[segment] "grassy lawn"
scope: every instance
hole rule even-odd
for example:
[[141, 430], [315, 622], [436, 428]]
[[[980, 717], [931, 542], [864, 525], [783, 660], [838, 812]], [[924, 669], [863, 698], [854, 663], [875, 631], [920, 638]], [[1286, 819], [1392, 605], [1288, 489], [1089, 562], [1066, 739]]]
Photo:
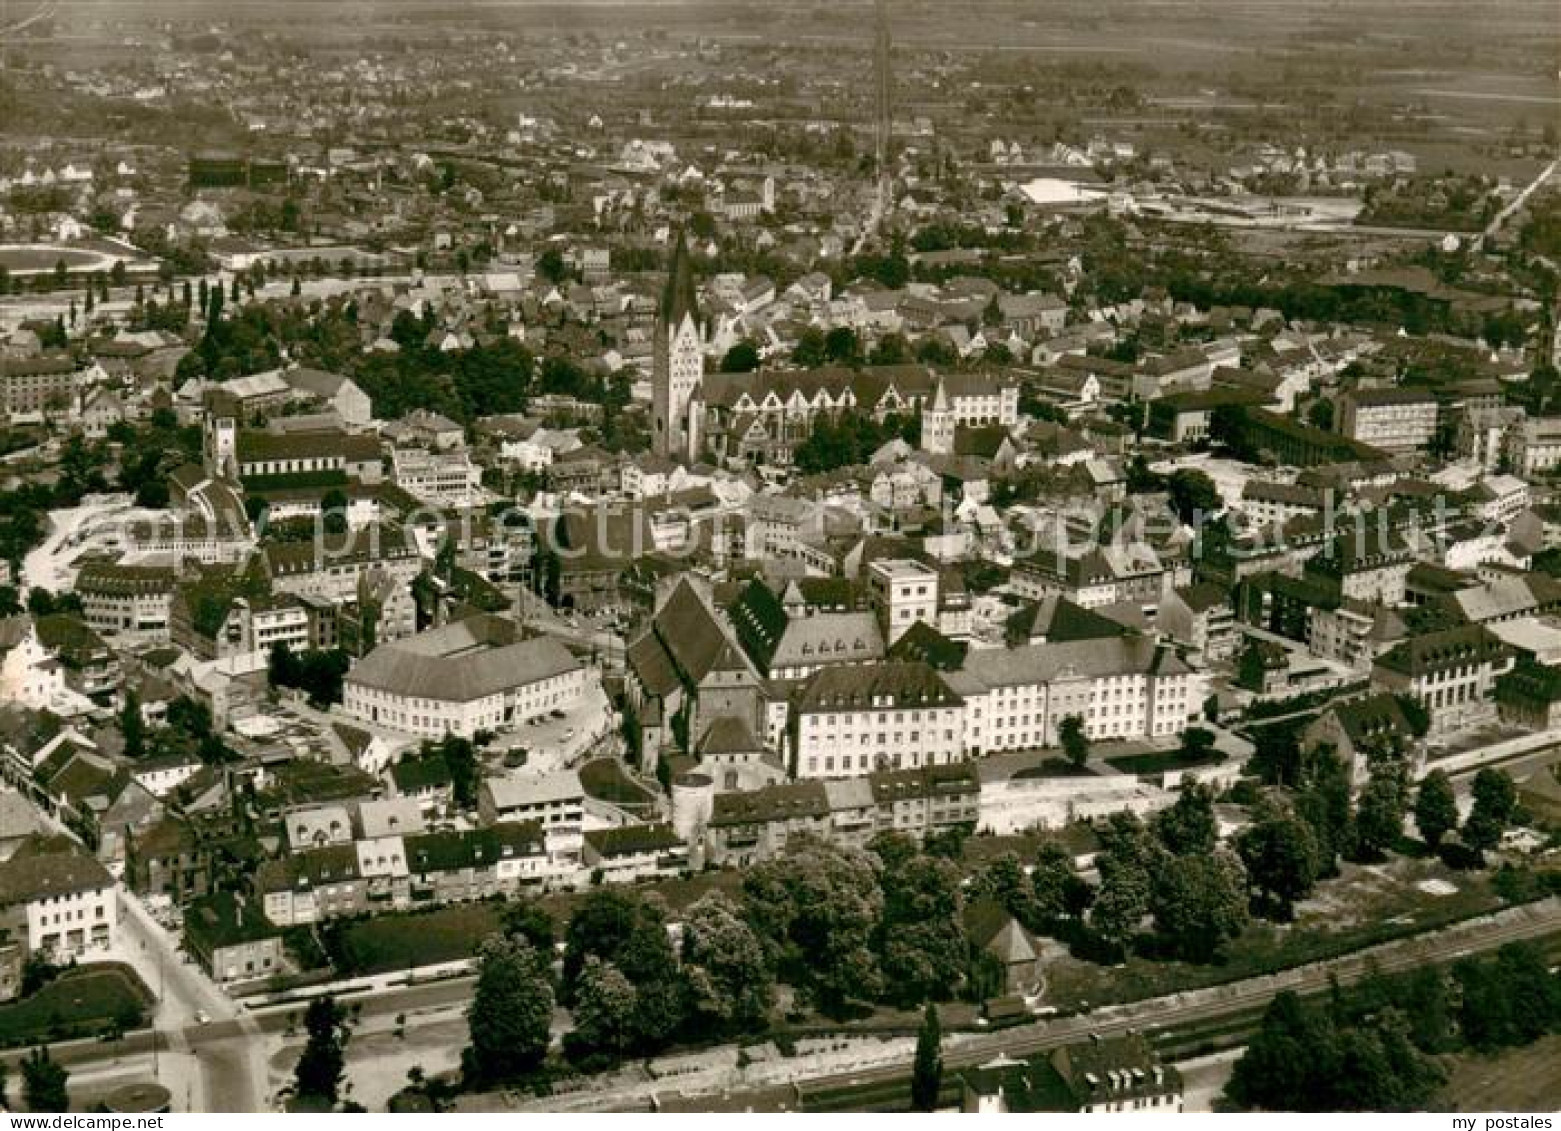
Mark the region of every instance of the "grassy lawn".
[[1511, 1050], [1489, 1057], [1469, 1053], [1446, 1059], [1449, 1077], [1440, 1094], [1438, 1104], [1447, 1111], [1490, 1112], [1551, 1112], [1561, 1109], [1561, 1035], [1550, 1035], [1525, 1048]]
[[1207, 754], [1190, 756], [1181, 752], [1161, 753], [1129, 754], [1105, 759], [1107, 764], [1125, 774], [1140, 775], [1158, 775], [1171, 771], [1220, 764], [1227, 757], [1219, 751], [1211, 751]]
[[1088, 766], [1077, 766], [1062, 757], [1052, 757], [1038, 765], [1019, 771], [1013, 776], [1018, 779], [1089, 777], [1097, 776]]
[[[384, 973], [472, 957], [483, 939], [499, 930], [506, 902], [486, 901], [450, 905], [426, 912], [387, 913], [345, 925], [340, 946], [348, 960], [347, 967], [352, 975]], [[635, 885], [638, 892], [658, 894], [674, 918], [707, 893], [720, 890], [736, 900], [740, 894], [742, 874], [731, 870], [698, 874], [688, 879], [665, 880], [655, 884]], [[573, 912], [587, 891], [550, 893], [536, 902], [553, 920], [560, 940]]]
[[[703, 896], [713, 891], [719, 891], [735, 901], [741, 899], [742, 873], [733, 869], [699, 873], [687, 878], [663, 880], [652, 884], [634, 885], [634, 890], [647, 894], [654, 893], [658, 895], [672, 918], [678, 917]], [[561, 936], [574, 909], [585, 898], [587, 891], [551, 893], [541, 898], [539, 904], [553, 919]]]
[[654, 799], [649, 792], [629, 777], [621, 764], [614, 759], [602, 758], [587, 763], [579, 770], [582, 786], [589, 797], [619, 806], [644, 806], [652, 803]]
[[1084, 822], [1074, 822], [1060, 828], [1001, 835], [977, 835], [967, 838], [963, 847], [963, 863], [971, 873], [1008, 852], [1016, 853], [1024, 863], [1034, 863], [1042, 844], [1050, 842], [1060, 843], [1072, 856], [1084, 855], [1098, 850], [1099, 842], [1092, 826]]
[[101, 964], [70, 970], [26, 999], [0, 1007], [0, 1048], [97, 1035], [118, 1024], [129, 1023], [133, 1014], [138, 1024], [153, 997], [130, 968], [117, 964]]
[[[1332, 957], [1500, 909], [1505, 904], [1494, 892], [1487, 874], [1456, 873], [1434, 860], [1396, 859], [1380, 866], [1346, 865], [1342, 877], [1324, 882], [1310, 900], [1297, 906], [1296, 922], [1284, 926], [1257, 920], [1228, 947], [1224, 962], [1205, 966], [1151, 960], [1136, 955], [1117, 968], [1107, 968], [1070, 957], [1059, 958], [1048, 972], [1047, 1003], [1065, 1009], [1154, 997], [1251, 977]], [[1442, 879], [1458, 887], [1454, 894], [1430, 896], [1415, 886], [1428, 879]]]
[[498, 930], [503, 903], [451, 904], [428, 913], [388, 914], [351, 924], [346, 928], [342, 944], [354, 973], [368, 974], [394, 971], [471, 957], [482, 940]]

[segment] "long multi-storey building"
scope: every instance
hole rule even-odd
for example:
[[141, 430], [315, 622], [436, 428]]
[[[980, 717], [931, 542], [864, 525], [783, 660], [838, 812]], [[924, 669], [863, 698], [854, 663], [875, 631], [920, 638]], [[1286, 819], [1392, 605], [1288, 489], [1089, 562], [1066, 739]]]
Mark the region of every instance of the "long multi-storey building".
[[348, 602], [357, 599], [359, 581], [376, 569], [404, 586], [420, 572], [422, 561], [416, 547], [401, 528], [374, 525], [343, 535], [328, 535], [306, 541], [269, 543], [263, 548], [260, 559], [275, 591], [339, 602]]
[[1411, 695], [1428, 711], [1433, 733], [1464, 728], [1493, 720], [1496, 710], [1494, 696], [1497, 678], [1509, 670], [1513, 663], [1513, 651], [1486, 627], [1475, 624], [1419, 635], [1401, 642], [1376, 659], [1372, 673], [1373, 684], [1386, 691]]
[[908, 417], [930, 407], [941, 383], [948, 412], [956, 426], [975, 427], [994, 425], [1010, 428], [1018, 422], [1019, 381], [1008, 371], [995, 370], [945, 374], [922, 365], [893, 365], [859, 369], [767, 370], [749, 374], [707, 374], [702, 389], [703, 432], [712, 451], [718, 456], [773, 465], [789, 465], [795, 447], [809, 437], [818, 418], [850, 412], [882, 420], [892, 416]]
[[6, 358], [0, 361], [0, 407], [7, 417], [68, 411], [74, 403], [77, 367], [73, 359], [67, 355], [26, 358]]
[[377, 647], [354, 668], [343, 683], [343, 711], [350, 716], [410, 734], [436, 739], [451, 733], [469, 738], [480, 730], [496, 730], [575, 705], [585, 692], [587, 668], [552, 638], [518, 639], [515, 623], [497, 617], [479, 616]]
[[1513, 473], [1525, 477], [1549, 470], [1561, 464], [1561, 417], [1520, 419], [1511, 424], [1506, 433], [1503, 446], [1507, 461]]
[[1389, 387], [1352, 390], [1339, 398], [1338, 432], [1350, 439], [1388, 452], [1408, 452], [1424, 449], [1435, 435], [1439, 410], [1435, 396], [1427, 389]]
[[792, 772], [798, 778], [856, 777], [887, 769], [910, 769], [951, 763], [963, 759], [961, 699], [931, 666], [917, 662], [891, 662], [866, 666], [832, 667], [819, 671], [805, 685], [791, 712]]
[[946, 678], [963, 700], [964, 752], [971, 757], [999, 751], [1056, 745], [1061, 720], [1071, 715], [1080, 717], [1091, 740], [1162, 738], [1176, 735], [1197, 718], [1207, 693], [1206, 677], [1179, 658], [1173, 649], [1140, 636], [971, 651], [961, 669]]
[[178, 573], [173, 566], [131, 565], [102, 560], [85, 563], [78, 573], [73, 589], [82, 600], [83, 616], [88, 625], [101, 634], [153, 641], [167, 640], [171, 606]]

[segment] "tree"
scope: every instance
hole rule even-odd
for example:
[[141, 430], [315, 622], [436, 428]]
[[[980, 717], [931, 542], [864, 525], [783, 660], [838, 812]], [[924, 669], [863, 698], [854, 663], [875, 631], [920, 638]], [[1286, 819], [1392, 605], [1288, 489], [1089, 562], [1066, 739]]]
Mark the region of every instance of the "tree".
[[1353, 852], [1354, 814], [1350, 771], [1331, 744], [1322, 743], [1303, 754], [1296, 748], [1295, 767], [1291, 779], [1298, 788], [1294, 803], [1296, 812], [1312, 830], [1317, 847], [1317, 878], [1336, 874], [1338, 856]]
[[689, 990], [690, 1025], [714, 1034], [735, 1033], [762, 1029], [774, 1000], [774, 978], [762, 942], [741, 916], [736, 904], [720, 892], [711, 892], [691, 906], [683, 919], [682, 966]]
[[135, 690], [127, 689], [124, 694], [119, 720], [124, 743], [124, 756], [132, 760], [139, 760], [145, 757], [146, 751], [145, 723], [141, 713], [141, 704]]
[[549, 247], [537, 258], [536, 265], [537, 273], [550, 284], [557, 285], [563, 282], [568, 276], [568, 267], [560, 250], [555, 247]]
[[347, 514], [349, 503], [346, 493], [340, 487], [333, 487], [325, 492], [321, 499], [321, 513], [323, 517], [323, 529], [328, 535], [344, 535], [348, 529], [348, 519]]
[[966, 966], [967, 946], [960, 918], [960, 871], [952, 861], [916, 850], [885, 861], [881, 879], [883, 908], [874, 949], [878, 951], [885, 989], [892, 1001], [903, 1006], [950, 998]]
[[1461, 831], [1461, 839], [1470, 849], [1481, 853], [1494, 849], [1499, 843], [1517, 807], [1517, 796], [1513, 781], [1506, 772], [1486, 767], [1477, 772], [1471, 787], [1473, 802], [1470, 813]]
[[1097, 831], [1101, 844], [1096, 863], [1101, 880], [1090, 914], [1090, 925], [1102, 941], [1117, 949], [1124, 949], [1136, 933], [1140, 922], [1150, 910], [1154, 875], [1162, 870], [1165, 854], [1159, 843], [1136, 814], [1126, 811], [1112, 815]]
[[1294, 902], [1310, 893], [1318, 873], [1319, 862], [1316, 838], [1310, 826], [1289, 807], [1265, 796], [1255, 810], [1253, 822], [1237, 839], [1237, 851], [1247, 870], [1250, 881], [1267, 901], [1276, 918], [1289, 919]]
[[837, 364], [851, 364], [859, 360], [860, 346], [856, 332], [851, 326], [837, 326], [830, 329], [825, 336], [824, 351], [826, 359]]
[[1413, 1045], [1404, 1013], [1391, 1006], [1355, 1021], [1350, 1015], [1349, 1000], [1336, 1001], [1332, 1017], [1319, 1006], [1305, 1004], [1291, 991], [1283, 991], [1270, 1003], [1259, 1029], [1235, 1065], [1225, 1095], [1233, 1104], [1246, 1109], [1305, 1112], [1417, 1110], [1429, 1101], [1444, 1077], [1436, 1064]]
[[1090, 745], [1083, 716], [1071, 713], [1060, 720], [1057, 730], [1059, 741], [1068, 760], [1076, 766], [1083, 767], [1089, 756]]
[[480, 771], [474, 746], [470, 740], [458, 735], [449, 734], [438, 743], [424, 743], [421, 752], [422, 757], [437, 757], [444, 761], [450, 772], [454, 804], [461, 809], [470, 809], [476, 806], [478, 789], [480, 782]]
[[537, 903], [523, 899], [505, 904], [501, 919], [501, 930], [508, 937], [523, 939], [544, 955], [552, 955], [555, 944], [555, 933], [553, 920]]
[[69, 1076], [68, 1070], [53, 1059], [48, 1046], [35, 1048], [22, 1062], [23, 1098], [29, 1111], [36, 1112], [63, 1113], [69, 1110], [67, 1087]]
[[869, 360], [872, 365], [896, 365], [905, 363], [911, 359], [911, 350], [905, 337], [898, 333], [887, 333], [878, 339], [869, 355]]
[[575, 1028], [566, 1038], [565, 1047], [569, 1056], [577, 1061], [614, 1063], [633, 1050], [638, 1037], [634, 1021], [638, 1008], [638, 996], [636, 988], [617, 967], [592, 955], [587, 957], [578, 979], [572, 1012]]
[[1444, 770], [1434, 768], [1420, 784], [1415, 801], [1415, 821], [1420, 834], [1431, 849], [1438, 850], [1446, 835], [1457, 828], [1459, 816], [1455, 793], [1451, 782]]
[[1334, 423], [1334, 407], [1332, 401], [1325, 398], [1320, 398], [1309, 407], [1307, 414], [1307, 422], [1313, 427], [1323, 431], [1332, 431]]
[[1403, 835], [1403, 823], [1408, 807], [1408, 791], [1407, 768], [1399, 757], [1383, 757], [1372, 764], [1369, 780], [1362, 790], [1358, 802], [1355, 830], [1355, 849], [1361, 859], [1370, 861], [1381, 860]]
[[1102, 881], [1090, 910], [1090, 926], [1103, 942], [1118, 950], [1124, 950], [1137, 931], [1140, 923], [1149, 910], [1151, 893], [1147, 875], [1140, 871], [1124, 870], [1108, 881]]
[[815, 326], [808, 326], [799, 335], [792, 352], [792, 360], [795, 364], [804, 368], [815, 368], [823, 364], [826, 359], [826, 338], [823, 330]]
[[740, 373], [751, 372], [758, 369], [761, 361], [756, 343], [744, 338], [731, 347], [724, 356], [720, 366], [721, 373]]
[[1154, 831], [1167, 850], [1174, 856], [1207, 855], [1213, 851], [1217, 842], [1217, 822], [1214, 814], [1212, 789], [1192, 779], [1183, 783], [1175, 803], [1155, 816], [1153, 824]]
[[1531, 943], [1521, 942], [1504, 945], [1493, 958], [1465, 959], [1454, 964], [1453, 975], [1458, 988], [1458, 1025], [1469, 1044], [1481, 1052], [1525, 1045], [1561, 1025], [1561, 983], [1550, 973], [1544, 952]]
[[665, 915], [660, 905], [641, 894], [609, 887], [595, 890], [577, 907], [566, 932], [562, 993], [565, 1002], [573, 1004], [587, 959], [593, 956], [616, 967], [636, 989], [636, 996], [631, 1021], [636, 1049], [648, 1051], [664, 1046], [677, 1034], [683, 1022], [686, 1004], [681, 981], [668, 973], [677, 970], [676, 956], [667, 937]]
[[1195, 526], [1217, 514], [1223, 506], [1217, 487], [1206, 473], [1194, 468], [1182, 468], [1173, 472], [1166, 481], [1166, 488], [1169, 504], [1174, 513], [1186, 524]]
[[926, 1006], [918, 1035], [911, 1081], [911, 1105], [913, 1110], [926, 1112], [935, 1111], [942, 1082], [941, 1029], [936, 1006], [930, 1002]]
[[992, 859], [973, 879], [968, 896], [969, 900], [991, 899], [1022, 924], [1032, 929], [1040, 928], [1044, 912], [1038, 901], [1032, 882], [1017, 854], [1009, 852]]
[[482, 1083], [497, 1084], [516, 1079], [540, 1066], [547, 1052], [554, 999], [546, 957], [524, 939], [495, 935], [486, 940], [479, 949], [477, 983], [468, 1015], [471, 1044], [466, 1062], [469, 1076]]
[[295, 1092], [298, 1097], [315, 1100], [327, 1106], [334, 1106], [338, 1100], [345, 1064], [345, 1017], [332, 995], [311, 999], [305, 1014], [306, 1043], [295, 1070]]
[[1227, 849], [1173, 857], [1156, 873], [1150, 903], [1156, 929], [1178, 955], [1191, 961], [1206, 962], [1214, 957], [1223, 943], [1238, 936], [1248, 923], [1247, 875], [1241, 861]]
[[883, 896], [872, 858], [862, 851], [797, 834], [788, 841], [786, 855], [767, 860], [750, 869], [743, 881], [744, 916], [765, 944], [777, 970], [788, 983], [809, 992], [824, 1012], [838, 1015], [851, 1000], [876, 1000], [883, 978], [871, 943], [883, 908]]
[[1015, 914], [1027, 926], [1044, 924], [1048, 920], [1075, 919], [1087, 912], [1094, 893], [1092, 887], [1077, 874], [1071, 854], [1057, 841], [1045, 841], [1039, 848], [1036, 861], [1029, 875], [1029, 883], [1039, 923], [1035, 924]]

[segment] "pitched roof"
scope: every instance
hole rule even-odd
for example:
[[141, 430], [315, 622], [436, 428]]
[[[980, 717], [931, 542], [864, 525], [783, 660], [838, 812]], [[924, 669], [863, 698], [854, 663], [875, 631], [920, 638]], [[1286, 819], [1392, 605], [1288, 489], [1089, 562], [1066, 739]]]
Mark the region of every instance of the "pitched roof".
[[[41, 899], [70, 895], [112, 886], [115, 880], [101, 863], [72, 844], [67, 851], [29, 851], [26, 845], [8, 860], [0, 863], [0, 907], [29, 903]], [[41, 849], [54, 846], [52, 842], [49, 846], [37, 845]]]
[[1336, 717], [1347, 735], [1356, 746], [1389, 736], [1407, 740], [1412, 737], [1412, 729], [1396, 697], [1390, 694], [1382, 693], [1331, 705], [1329, 709]]
[[1047, 643], [1058, 643], [1111, 638], [1132, 635], [1130, 627], [1081, 606], [1063, 596], [1054, 594], [1019, 609], [1007, 622], [1014, 634], [1026, 640], [1040, 639]]
[[821, 818], [829, 813], [829, 803], [823, 783], [815, 779], [771, 785], [758, 790], [717, 794], [714, 799], [710, 827], [718, 827], [806, 818]]
[[969, 649], [968, 644], [953, 640], [940, 632], [927, 622], [918, 620], [897, 639], [887, 652], [887, 659], [898, 661], [915, 661], [924, 662], [939, 671], [952, 671], [960, 668]]
[[585, 842], [601, 857], [608, 858], [637, 855], [642, 853], [664, 851], [679, 847], [684, 843], [669, 823], [639, 824], [586, 830], [583, 835]]
[[797, 702], [800, 711], [855, 710], [883, 704], [901, 708], [912, 707], [935, 708], [954, 706], [962, 700], [929, 664], [913, 662], [888, 662], [867, 666], [848, 666], [826, 667], [814, 674], [805, 685]]
[[1501, 660], [1509, 651], [1499, 638], [1481, 625], [1468, 625], [1412, 637], [1397, 644], [1377, 659], [1377, 665], [1413, 678], [1469, 664]]
[[977, 649], [969, 654], [960, 675], [984, 688], [1051, 682], [1058, 679], [1138, 673], [1164, 675], [1182, 675], [1192, 670], [1169, 649], [1144, 636], [1124, 636], [1110, 639], [1041, 644], [1008, 649]]
[[735, 642], [691, 582], [685, 578], [680, 580], [643, 635], [628, 650], [629, 663], [645, 687], [671, 689], [670, 675], [694, 684], [703, 681], [712, 671], [740, 669], [753, 673], [753, 669], [745, 653]]
[[408, 638], [379, 646], [351, 670], [348, 682], [404, 696], [452, 702], [468, 702], [573, 671], [582, 665], [566, 648], [551, 636], [514, 640], [515, 624], [492, 616], [477, 616]]

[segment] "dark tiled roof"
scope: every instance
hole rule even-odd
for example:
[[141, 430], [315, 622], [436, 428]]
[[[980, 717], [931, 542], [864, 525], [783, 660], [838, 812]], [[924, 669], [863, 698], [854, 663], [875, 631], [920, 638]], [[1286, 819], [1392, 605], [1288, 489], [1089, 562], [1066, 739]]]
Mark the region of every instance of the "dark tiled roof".
[[0, 865], [0, 907], [26, 903], [43, 898], [67, 895], [113, 886], [114, 880], [105, 867], [92, 857], [77, 849], [34, 853], [24, 848]]
[[892, 661], [922, 662], [939, 671], [952, 671], [961, 668], [969, 649], [967, 644], [952, 640], [924, 621], [917, 621], [901, 635], [888, 650], [886, 658]]
[[829, 813], [828, 798], [822, 781], [809, 780], [774, 785], [753, 791], [722, 793], [715, 796], [710, 825], [716, 827], [740, 825], [805, 818], [823, 818]]
[[583, 834], [585, 842], [602, 857], [609, 858], [668, 850], [681, 846], [682, 842], [669, 824], [664, 823], [642, 824], [588, 830]]
[[920, 707], [935, 708], [957, 705], [961, 700], [931, 666], [923, 662], [889, 662], [868, 666], [846, 666], [825, 668], [816, 673], [805, 685], [798, 704], [803, 711], [840, 710], [858, 710], [877, 705], [886, 698], [891, 706], [902, 708]]
[[1481, 625], [1469, 625], [1426, 634], [1401, 641], [1376, 661], [1380, 666], [1412, 677], [1416, 677], [1465, 665], [1499, 661], [1510, 652], [1499, 638]]

